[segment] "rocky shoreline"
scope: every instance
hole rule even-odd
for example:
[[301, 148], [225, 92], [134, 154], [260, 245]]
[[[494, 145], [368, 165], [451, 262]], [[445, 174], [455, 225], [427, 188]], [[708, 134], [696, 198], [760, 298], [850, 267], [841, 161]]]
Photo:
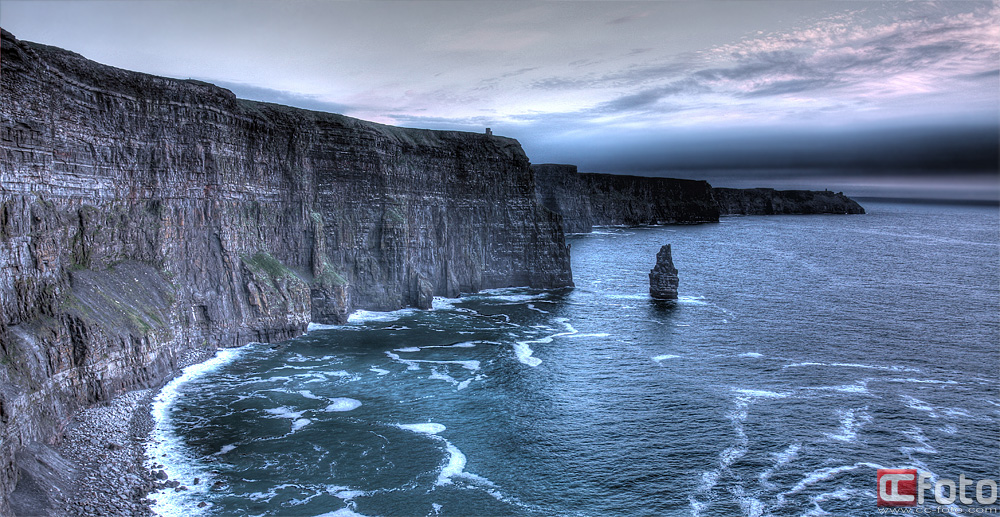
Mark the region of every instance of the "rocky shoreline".
[[148, 495], [153, 491], [165, 488], [183, 489], [177, 481], [168, 479], [158, 470], [151, 470], [147, 464], [146, 447], [155, 424], [150, 413], [153, 400], [162, 387], [188, 366], [205, 361], [214, 356], [214, 351], [192, 350], [182, 356], [176, 369], [158, 387], [125, 392], [106, 402], [97, 404], [80, 411], [64, 431], [62, 442], [54, 449], [76, 469], [75, 488], [64, 494], [54, 514], [83, 517], [116, 515], [141, 517], [154, 515]]

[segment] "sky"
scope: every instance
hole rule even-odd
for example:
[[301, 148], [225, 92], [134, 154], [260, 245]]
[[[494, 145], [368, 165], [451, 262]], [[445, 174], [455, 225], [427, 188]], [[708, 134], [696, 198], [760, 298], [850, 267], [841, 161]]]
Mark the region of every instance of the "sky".
[[105, 64], [170, 77], [200, 79], [228, 88], [241, 97], [293, 105], [402, 126], [492, 132], [518, 139], [533, 163], [574, 163], [583, 171], [710, 179], [716, 185], [829, 188], [857, 195], [999, 199], [998, 148], [1000, 120], [1000, 7], [993, 1], [894, 2], [844, 1], [646, 1], [642, 2], [426, 1], [110, 1], [0, 0], [0, 24], [19, 38], [66, 48]]

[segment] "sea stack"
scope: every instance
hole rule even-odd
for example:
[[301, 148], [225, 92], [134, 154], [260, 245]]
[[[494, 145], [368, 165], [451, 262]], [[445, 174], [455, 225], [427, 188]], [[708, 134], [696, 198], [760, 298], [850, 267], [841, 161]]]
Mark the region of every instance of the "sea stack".
[[650, 288], [650, 295], [656, 299], [678, 299], [678, 272], [673, 264], [671, 252], [671, 244], [662, 246], [656, 257], [656, 264], [649, 274]]

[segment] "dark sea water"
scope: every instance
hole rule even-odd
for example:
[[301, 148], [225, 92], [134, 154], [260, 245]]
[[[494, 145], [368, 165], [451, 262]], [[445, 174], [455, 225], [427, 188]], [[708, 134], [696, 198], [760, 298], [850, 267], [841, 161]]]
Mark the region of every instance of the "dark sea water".
[[[875, 515], [876, 468], [919, 468], [942, 478], [1000, 479], [1000, 217], [996, 208], [869, 203], [867, 216], [738, 217], [707, 225], [612, 229], [571, 237], [575, 289], [552, 291], [508, 289], [437, 302], [435, 310], [356, 314], [348, 326], [319, 328], [281, 346], [249, 345], [192, 368], [164, 389], [153, 410], [158, 423], [151, 454], [191, 490], [157, 493], [157, 510], [167, 515], [512, 515], [535, 516], [671, 515]], [[648, 298], [648, 273], [659, 247], [672, 243], [682, 298], [674, 304]]]

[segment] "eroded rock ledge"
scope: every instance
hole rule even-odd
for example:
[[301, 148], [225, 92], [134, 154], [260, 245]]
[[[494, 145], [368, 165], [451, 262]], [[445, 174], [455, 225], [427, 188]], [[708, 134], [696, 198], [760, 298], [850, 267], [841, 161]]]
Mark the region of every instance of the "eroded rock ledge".
[[5, 31], [2, 35], [0, 130], [0, 463], [0, 513], [7, 514], [6, 500], [18, 479], [15, 455], [29, 444], [53, 440], [77, 408], [129, 389], [157, 385], [186, 350], [288, 339], [303, 332], [310, 321], [338, 323], [353, 309], [391, 310], [407, 306], [429, 306], [431, 297], [505, 286], [555, 287], [572, 285], [568, 250], [558, 216], [536, 204], [532, 171], [518, 141], [497, 136], [397, 128], [335, 115], [237, 99], [230, 91], [203, 83], [162, 78], [104, 66], [62, 49], [21, 41]]

